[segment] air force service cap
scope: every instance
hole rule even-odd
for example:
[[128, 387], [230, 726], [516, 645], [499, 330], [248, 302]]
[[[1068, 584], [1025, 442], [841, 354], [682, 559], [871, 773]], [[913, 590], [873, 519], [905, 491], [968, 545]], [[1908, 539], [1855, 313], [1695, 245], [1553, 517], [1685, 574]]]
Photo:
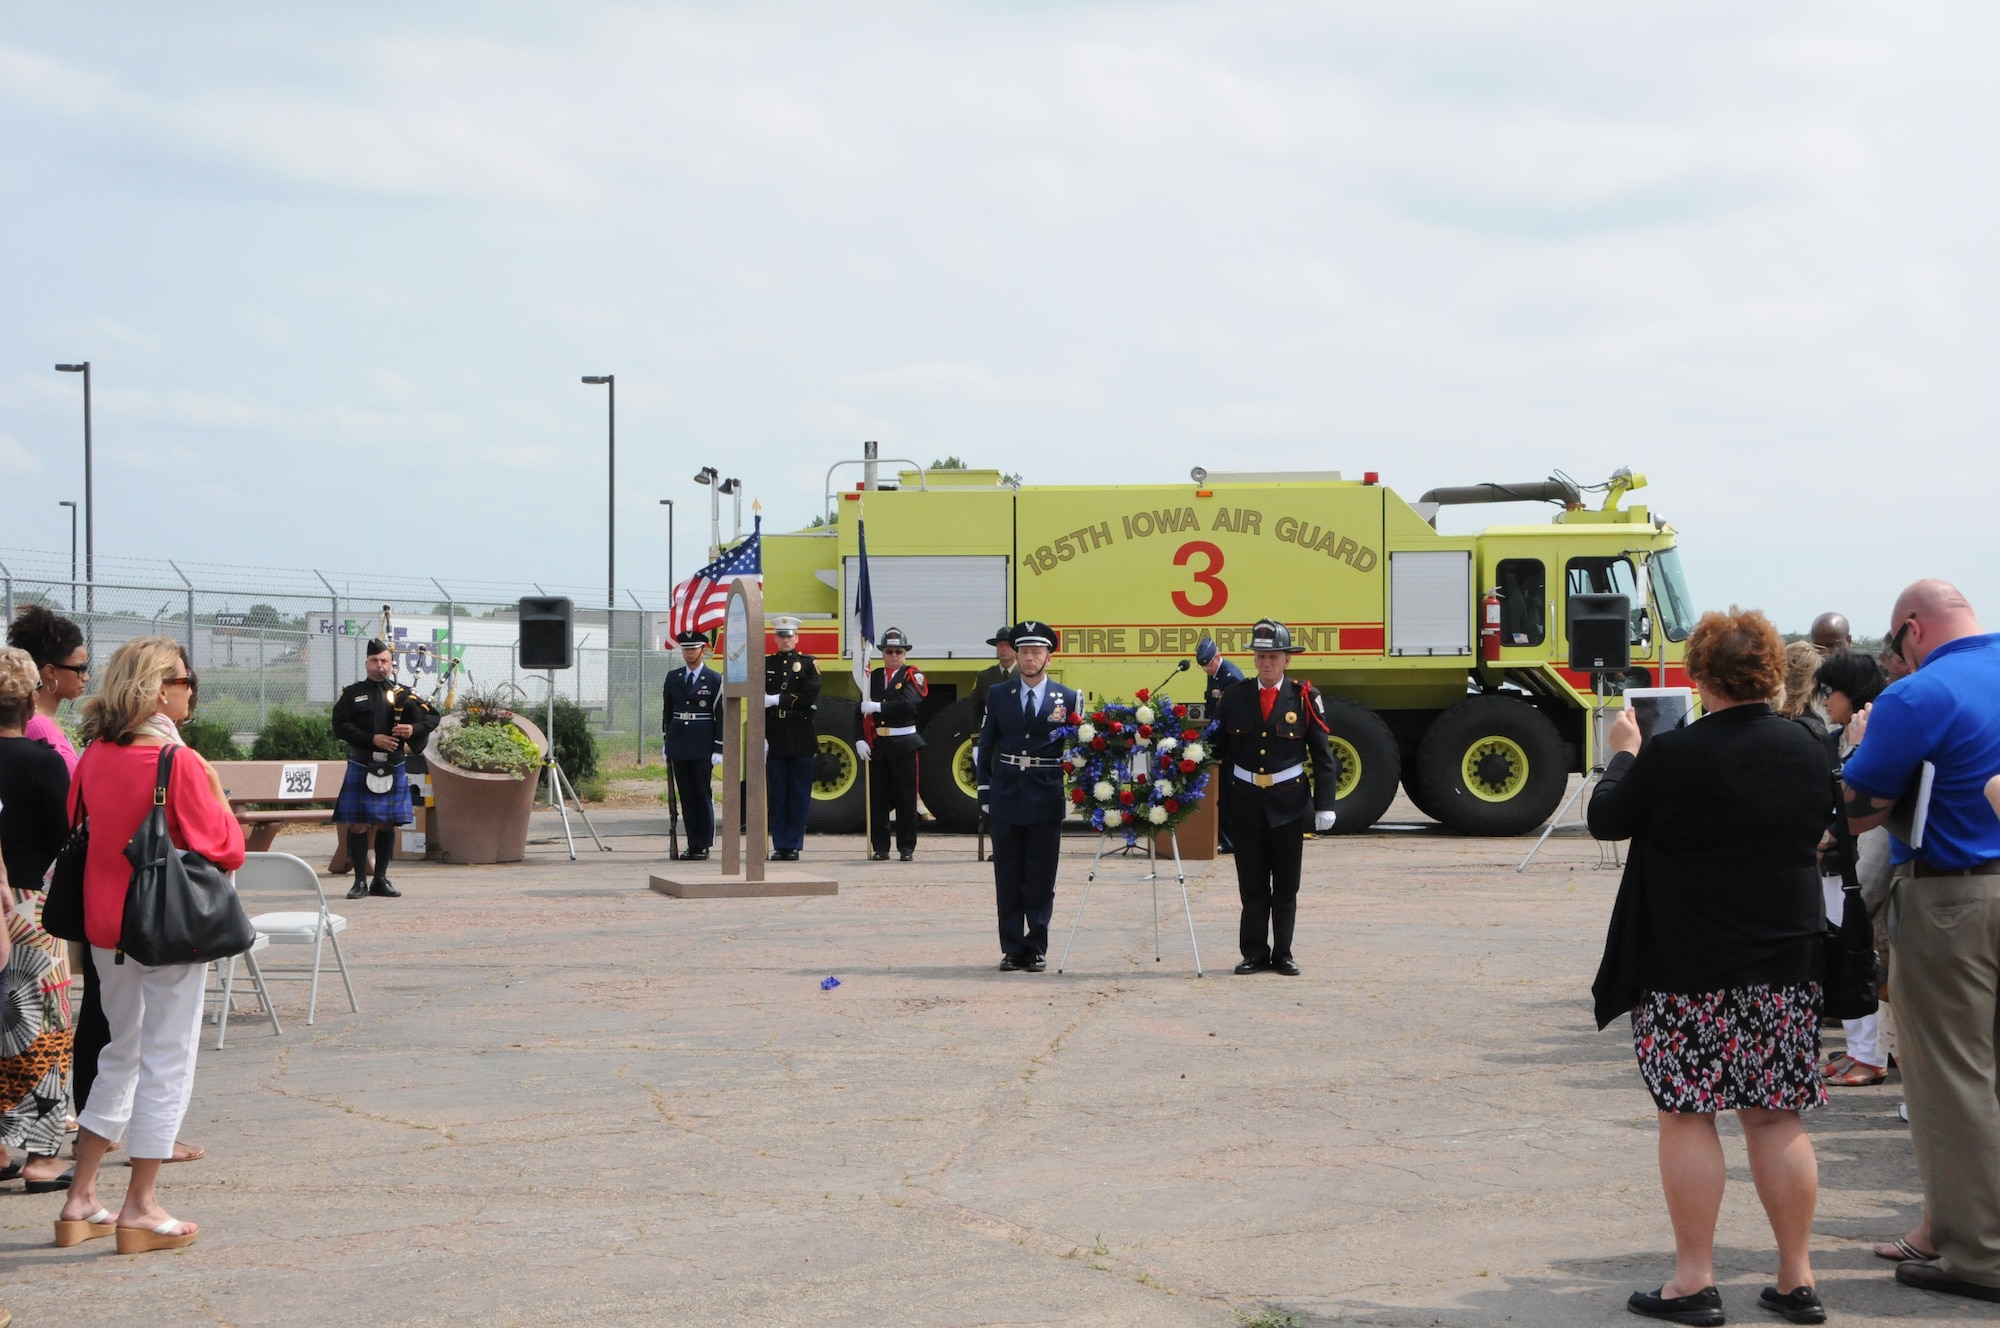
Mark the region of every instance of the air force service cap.
[[1196, 662], [1204, 667], [1215, 660], [1219, 653], [1219, 648], [1213, 638], [1204, 636], [1198, 643], [1195, 654]]
[[684, 648], [698, 646], [706, 647], [709, 643], [708, 637], [702, 631], [688, 630], [677, 634], [675, 638], [676, 644]]
[[1057, 647], [1058, 638], [1055, 630], [1047, 624], [1038, 620], [1024, 620], [1013, 627], [1008, 634], [1009, 642], [1017, 649], [1025, 645], [1039, 645], [1054, 651]]

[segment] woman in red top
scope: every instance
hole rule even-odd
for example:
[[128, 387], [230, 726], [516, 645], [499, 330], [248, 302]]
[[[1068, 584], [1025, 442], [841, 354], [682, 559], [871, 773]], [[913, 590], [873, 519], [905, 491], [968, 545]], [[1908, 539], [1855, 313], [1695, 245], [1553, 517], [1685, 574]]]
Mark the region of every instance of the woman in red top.
[[[167, 825], [175, 848], [199, 853], [230, 872], [244, 862], [244, 842], [215, 771], [192, 749], [180, 744], [177, 725], [193, 711], [196, 684], [179, 646], [168, 638], [137, 638], [119, 647], [102, 673], [100, 692], [85, 704], [84, 750], [71, 789], [72, 815], [80, 800], [90, 817], [90, 843], [84, 882], [85, 923], [110, 1033], [87, 1104], [80, 1113], [74, 1181], [56, 1227], [58, 1246], [115, 1232], [120, 1253], [184, 1246], [195, 1240], [196, 1225], [176, 1220], [160, 1206], [155, 1192], [159, 1166], [168, 1158], [191, 1095], [203, 1002], [205, 965], [144, 966], [118, 953], [125, 899], [132, 870], [123, 850], [152, 808], [161, 746], [177, 745], [166, 800]], [[115, 1220], [96, 1200], [96, 1179], [102, 1156], [130, 1129], [131, 1182]]]

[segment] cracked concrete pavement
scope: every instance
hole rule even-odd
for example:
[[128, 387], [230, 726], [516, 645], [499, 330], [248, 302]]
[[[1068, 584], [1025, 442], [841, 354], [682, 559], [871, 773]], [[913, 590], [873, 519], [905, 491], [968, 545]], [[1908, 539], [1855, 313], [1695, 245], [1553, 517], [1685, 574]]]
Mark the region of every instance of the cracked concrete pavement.
[[[836, 898], [676, 901], [645, 889], [666, 843], [651, 812], [603, 812], [615, 851], [568, 862], [558, 842], [507, 868], [402, 865], [403, 900], [342, 901], [362, 1014], [324, 984], [317, 1025], [305, 1026], [302, 986], [277, 991], [284, 1036], [240, 1012], [220, 1053], [208, 1033], [184, 1137], [209, 1148], [207, 1160], [165, 1170], [165, 1202], [205, 1230], [188, 1251], [121, 1258], [103, 1241], [59, 1252], [48, 1241], [60, 1197], [0, 1193], [0, 1303], [24, 1327], [92, 1319], [160, 1324], [1242, 1324], [1623, 1323], [1625, 1295], [1669, 1274], [1671, 1242], [1654, 1172], [1651, 1112], [1621, 1025], [1596, 1033], [1587, 995], [1616, 881], [1591, 842], [1558, 836], [1525, 875], [1511, 870], [1527, 845], [1400, 830], [1310, 843], [1297, 949], [1304, 977], [1232, 977], [1237, 906], [1230, 860], [1190, 865], [1190, 891], [1207, 977], [1194, 977], [1176, 889], [1163, 883], [1159, 957], [1140, 863], [1109, 860], [1064, 975], [997, 973], [990, 876], [967, 838], [928, 838], [913, 865], [865, 862], [857, 840], [811, 840], [803, 866], [840, 877]], [[1894, 1083], [1845, 1093], [1809, 1120], [1823, 1166], [1815, 1261], [1833, 1316], [1988, 1323], [1984, 1309], [1897, 1288], [1867, 1245], [1910, 1228], [1920, 1202]], [[1733, 1127], [1725, 1127], [1732, 1167], [1719, 1244], [1726, 1304], [1746, 1322], [1775, 1259]], [[1094, 845], [1067, 839], [1054, 938], [1059, 953]], [[278, 845], [323, 863], [332, 837], [304, 833]]]

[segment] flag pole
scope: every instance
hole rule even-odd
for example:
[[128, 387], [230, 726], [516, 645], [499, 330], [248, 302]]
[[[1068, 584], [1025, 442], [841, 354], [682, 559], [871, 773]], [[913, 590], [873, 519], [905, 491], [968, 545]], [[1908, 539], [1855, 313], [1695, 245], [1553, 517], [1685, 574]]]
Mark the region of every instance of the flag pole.
[[[861, 701], [870, 700], [870, 653], [873, 632], [872, 591], [868, 576], [865, 536], [865, 496], [856, 501], [856, 519], [858, 558], [856, 603], [855, 608], [857, 645], [853, 654], [856, 679]], [[860, 771], [864, 789], [864, 823], [863, 830], [865, 850], [872, 858], [872, 763], [874, 755], [871, 742], [870, 759]], [[864, 714], [860, 719], [861, 732], [865, 735], [870, 729]]]

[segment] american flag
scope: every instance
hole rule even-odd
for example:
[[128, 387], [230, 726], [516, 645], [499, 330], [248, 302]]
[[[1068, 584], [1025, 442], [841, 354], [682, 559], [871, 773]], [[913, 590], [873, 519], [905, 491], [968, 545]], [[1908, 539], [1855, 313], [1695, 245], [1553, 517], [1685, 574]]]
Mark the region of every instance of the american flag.
[[761, 520], [760, 516], [751, 535], [675, 587], [669, 631], [675, 636], [686, 631], [707, 631], [722, 624], [725, 617], [730, 579], [740, 576], [761, 576]]

